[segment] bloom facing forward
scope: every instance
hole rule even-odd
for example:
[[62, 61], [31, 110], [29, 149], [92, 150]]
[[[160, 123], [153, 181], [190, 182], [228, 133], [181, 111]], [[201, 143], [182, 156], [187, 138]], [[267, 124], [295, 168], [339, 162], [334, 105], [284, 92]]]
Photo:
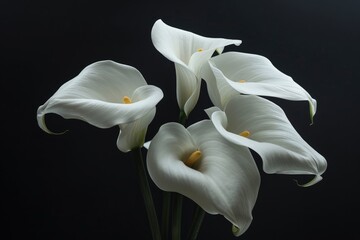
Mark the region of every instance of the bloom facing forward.
[[179, 107], [188, 116], [195, 106], [199, 97], [201, 81], [200, 72], [203, 65], [212, 55], [215, 51], [222, 52], [225, 46], [233, 44], [237, 45], [241, 45], [241, 40], [237, 40], [218, 38], [211, 38], [205, 37], [186, 31], [169, 26], [159, 19], [154, 23], [151, 33], [152, 41], [156, 49], [164, 56], [175, 64], [177, 91], [177, 99]]
[[47, 127], [45, 123], [45, 115], [48, 113], [55, 113], [67, 119], [78, 119], [100, 128], [109, 128], [118, 125], [120, 129], [117, 145], [121, 151], [126, 152], [134, 148], [142, 146], [147, 128], [155, 114], [156, 104], [162, 99], [163, 95], [162, 90], [154, 86], [148, 85], [139, 71], [133, 67], [106, 60], [93, 63], [81, 71], [79, 75], [64, 84], [42, 105], [37, 109], [37, 118], [40, 128], [49, 133], [53, 133]]
[[208, 64], [202, 70], [202, 76], [207, 83], [209, 95], [213, 103], [219, 108], [223, 109], [228, 101], [235, 95], [239, 93], [275, 97], [288, 100], [301, 101], [309, 101], [311, 122], [316, 111], [316, 100], [311, 97], [309, 93], [298, 84], [290, 77], [276, 69], [268, 59], [260, 55], [237, 52], [228, 52], [212, 58], [211, 57]]
[[219, 133], [228, 140], [239, 145], [249, 147], [259, 154], [262, 158], [264, 171], [268, 173], [291, 174], [308, 174], [317, 176], [308, 185], [315, 183], [323, 178], [320, 175], [326, 170], [327, 164], [325, 158], [312, 148], [308, 143], [303, 140], [290, 123], [282, 109], [274, 103], [264, 98], [252, 95], [239, 95], [230, 100], [223, 111], [216, 108], [211, 108], [206, 110]]
[[252, 220], [252, 215], [251, 213], [256, 201], [260, 184], [260, 175], [248, 147], [240, 147], [225, 140], [216, 130], [210, 120], [204, 120], [186, 128], [177, 123], [168, 123], [163, 125], [152, 140], [149, 147], [147, 155], [147, 165], [151, 178], [159, 188], [165, 191], [177, 192], [186, 196], [194, 201], [207, 212], [211, 214], [221, 214], [240, 230], [233, 234], [240, 235], [246, 231]]

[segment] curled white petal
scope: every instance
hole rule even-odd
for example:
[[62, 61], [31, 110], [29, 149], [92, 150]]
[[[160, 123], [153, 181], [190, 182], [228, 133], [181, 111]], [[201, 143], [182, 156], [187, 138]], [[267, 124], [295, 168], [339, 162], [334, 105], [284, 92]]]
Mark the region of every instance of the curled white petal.
[[208, 64], [204, 64], [201, 73], [202, 78], [206, 81], [206, 84], [209, 97], [212, 103], [216, 106], [222, 110], [224, 109], [228, 101], [233, 97], [240, 94], [239, 93], [239, 92], [235, 90], [232, 86], [227, 83], [229, 82], [222, 80], [224, 79], [216, 79], [216, 78], [211, 67], [210, 63], [206, 63]]
[[195, 106], [198, 100], [200, 94], [201, 80], [196, 77], [194, 73], [187, 68], [180, 64], [176, 63], [175, 62], [176, 78], [177, 79], [176, 84], [177, 100], [179, 108], [184, 110], [185, 114], [188, 116], [189, 114]]
[[[272, 63], [266, 58], [260, 55], [236, 52], [228, 52], [209, 59], [210, 66], [219, 87], [220, 85], [227, 84], [240, 93], [276, 97], [291, 100], [302, 101], [304, 100], [309, 102], [311, 118], [311, 120], [316, 112], [316, 100], [312, 98], [308, 92], [304, 89], [290, 77], [286, 75], [274, 67]], [[211, 86], [211, 77], [209, 87], [216, 87], [213, 83]], [[219, 94], [223, 94], [222, 91], [219, 90]], [[204, 79], [207, 81], [206, 76]]]
[[151, 33], [151, 36], [154, 47], [164, 56], [171, 61], [175, 63], [177, 87], [177, 96], [180, 109], [185, 111], [186, 115], [190, 115], [189, 114], [197, 103], [200, 89], [200, 82], [201, 78], [200, 73], [202, 67], [212, 55], [215, 51], [222, 52], [225, 46], [233, 44], [237, 45], [241, 45], [241, 40], [218, 38], [214, 38], [204, 37], [197, 34], [170, 26], [166, 24], [160, 19], [154, 23]]
[[295, 180], [298, 186], [303, 187], [309, 187], [317, 183], [323, 179], [324, 178], [320, 175], [315, 175], [315, 177], [311, 180], [303, 184], [299, 184], [297, 180]]
[[127, 152], [139, 147], [143, 146], [148, 126], [150, 124], [154, 117], [156, 112], [156, 108], [154, 108], [142, 117], [130, 123], [125, 124], [121, 124], [119, 125], [120, 129], [120, 132], [117, 141], [117, 146], [121, 152]]
[[162, 99], [163, 95], [161, 89], [151, 85], [147, 85], [146, 81], [138, 70], [132, 67], [111, 61], [100, 61], [87, 66], [79, 75], [62, 85], [54, 95], [49, 98], [45, 103], [38, 108], [37, 115], [38, 124], [45, 132], [52, 133], [47, 127], [44, 120], [47, 113], [52, 113], [57, 114], [67, 119], [76, 119], [81, 120], [100, 128], [108, 128], [119, 125], [120, 129], [117, 145], [121, 151], [126, 152], [143, 145], [147, 128], [150, 123], [153, 119], [156, 111], [156, 104]]
[[[168, 123], [163, 125], [155, 136], [151, 141], [148, 151], [147, 158], [147, 164], [150, 176], [156, 185], [163, 190], [177, 192], [186, 196], [194, 201], [207, 212], [211, 214], [221, 214], [240, 229], [239, 235], [245, 232], [251, 223], [252, 219], [252, 210], [255, 204], [260, 184], [260, 176], [258, 170], [250, 152], [247, 148], [237, 146], [225, 140], [216, 130], [210, 120], [205, 120], [191, 126], [186, 130], [182, 125], [175, 123]], [[187, 157], [196, 149], [200, 150], [202, 154], [200, 162], [195, 169], [188, 167], [184, 163]]]
[[158, 51], [171, 61], [187, 66], [193, 66], [189, 68], [196, 72], [198, 67], [200, 66], [209, 59], [215, 50], [220, 49], [230, 44], [241, 45], [241, 40], [218, 38], [214, 38], [204, 37], [194, 33], [173, 27], [166, 24], [160, 19], [154, 23], [151, 34], [153, 44]]
[[[252, 149], [260, 155], [263, 161], [263, 167], [265, 172], [270, 173], [293, 174], [307, 174], [320, 175], [326, 170], [327, 164], [325, 158], [311, 147], [296, 131], [289, 121], [281, 108], [272, 102], [263, 98], [257, 96], [251, 95], [246, 96], [242, 95], [234, 98], [228, 103], [224, 111], [217, 111], [212, 114], [211, 118], [216, 128], [220, 134], [233, 143], [248, 147]], [[246, 137], [239, 134], [245, 131], [247, 132]]]
[[[149, 112], [160, 101], [163, 96], [162, 90], [154, 86], [149, 86], [139, 71], [133, 67], [121, 64], [111, 61], [99, 61], [88, 66], [77, 76], [64, 84], [42, 105], [38, 108], [37, 117], [39, 126], [46, 132], [51, 132], [46, 126], [44, 119], [45, 114], [50, 113], [55, 113], [67, 119], [76, 119], [85, 121], [99, 128], [108, 128], [117, 125], [134, 121], [140, 118]], [[123, 103], [122, 99], [126, 96], [133, 98], [134, 103], [130, 104]]]
[[215, 106], [213, 107], [211, 107], [204, 110], [208, 116], [210, 119], [212, 114], [213, 113], [217, 111], [221, 111], [221, 109]]

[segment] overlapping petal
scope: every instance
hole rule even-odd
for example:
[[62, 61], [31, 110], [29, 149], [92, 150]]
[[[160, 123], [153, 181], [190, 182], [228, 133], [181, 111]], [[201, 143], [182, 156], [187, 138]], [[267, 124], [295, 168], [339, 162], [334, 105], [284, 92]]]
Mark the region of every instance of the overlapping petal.
[[131, 151], [135, 147], [143, 146], [148, 126], [150, 124], [154, 117], [156, 112], [156, 108], [154, 108], [151, 110], [146, 114], [142, 117], [132, 122], [119, 125], [120, 129], [120, 132], [117, 141], [117, 147], [118, 147], [120, 151], [125, 152]]
[[[276, 97], [290, 100], [303, 101], [308, 101], [310, 106], [310, 114], [312, 119], [316, 111], [316, 100], [312, 98], [308, 92], [298, 84], [289, 76], [286, 75], [274, 67], [272, 63], [266, 58], [260, 55], [237, 52], [228, 52], [215, 57], [214, 57], [209, 60], [209, 66], [211, 67], [204, 70], [203, 77], [208, 84], [208, 88], [221, 87], [230, 87], [229, 86], [238, 92], [245, 94], [247, 94]], [[213, 89], [209, 91], [213, 96], [212, 98], [219, 99], [219, 94], [223, 106], [227, 103], [222, 100], [225, 98], [224, 93], [220, 90]], [[214, 76], [209, 78], [209, 69], [211, 69]], [[214, 79], [216, 79], [217, 83], [214, 83]], [[217, 105], [220, 100], [217, 100]]]
[[218, 81], [216, 78], [211, 67], [210, 63], [206, 64], [204, 64], [202, 70], [202, 77], [206, 82], [207, 89], [209, 98], [214, 105], [222, 110], [224, 110], [225, 107], [228, 101], [229, 101], [235, 96], [239, 95], [239, 92], [234, 89], [230, 84], [222, 78], [221, 77]]
[[237, 40], [220, 38], [210, 38], [201, 36], [191, 32], [169, 26], [160, 19], [154, 23], [151, 33], [152, 41], [156, 49], [169, 60], [175, 63], [177, 82], [177, 96], [180, 109], [185, 111], [187, 116], [196, 105], [199, 95], [201, 81], [200, 72], [202, 65], [210, 58], [216, 49], [220, 54], [225, 46], [233, 44], [240, 45], [241, 40]]
[[248, 147], [252, 149], [260, 155], [263, 161], [263, 170], [268, 173], [293, 174], [309, 174], [319, 176], [315, 179], [321, 180], [320, 175], [326, 170], [327, 164], [325, 158], [311, 147], [296, 131], [289, 121], [281, 108], [269, 100], [253, 95], [239, 95], [228, 102], [224, 111], [217, 111], [212, 107], [212, 113], [209, 111], [211, 119], [219, 133], [228, 140], [236, 144]]
[[[157, 103], [162, 99], [163, 95], [162, 90], [155, 86], [148, 85], [139, 71], [131, 66], [121, 64], [111, 61], [100, 61], [87, 66], [79, 75], [62, 85], [55, 94], [48, 99], [45, 103], [38, 108], [37, 115], [38, 124], [45, 132], [52, 133], [47, 127], [44, 120], [47, 113], [52, 113], [57, 114], [67, 119], [76, 119], [81, 120], [100, 128], [107, 128], [119, 125], [125, 129], [125, 126], [144, 117], [146, 120], [140, 120], [133, 129], [142, 129], [141, 132], [144, 132], [145, 123], [149, 123], [149, 119], [153, 117], [153, 113]], [[132, 102], [129, 104], [122, 102], [124, 97], [128, 97]], [[135, 132], [129, 135], [136, 136]], [[122, 134], [126, 134], [124, 129]]]
[[[149, 147], [147, 157], [147, 164], [150, 176], [157, 186], [163, 190], [177, 192], [186, 196], [194, 201], [207, 212], [211, 214], [221, 214], [233, 224], [240, 228], [238, 235], [244, 233], [249, 226], [252, 220], [252, 210], [255, 204], [260, 184], [260, 176], [258, 170], [250, 152], [247, 148], [237, 146], [225, 140], [217, 131], [209, 120], [204, 120], [193, 125], [185, 129], [182, 125], [175, 123], [168, 123], [163, 125], [152, 140]], [[196, 150], [200, 150], [202, 154], [200, 161], [195, 168], [188, 167], [184, 162], [189, 155]]]

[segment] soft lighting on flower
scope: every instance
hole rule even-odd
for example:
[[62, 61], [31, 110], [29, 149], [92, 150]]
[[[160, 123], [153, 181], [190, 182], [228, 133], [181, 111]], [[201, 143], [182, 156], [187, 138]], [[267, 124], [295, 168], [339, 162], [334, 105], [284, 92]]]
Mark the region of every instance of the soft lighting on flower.
[[216, 130], [210, 120], [204, 120], [188, 127], [187, 129], [178, 123], [168, 123], [163, 125], [152, 140], [149, 147], [147, 155], [147, 164], [150, 176], [157, 186], [164, 191], [177, 192], [186, 196], [194, 201], [207, 212], [211, 214], [221, 214], [240, 230], [233, 233], [239, 235], [245, 232], [251, 223], [252, 217], [251, 213], [256, 201], [260, 183], [260, 176], [253, 158], [248, 148], [244, 147], [240, 147], [224, 139]]
[[232, 143], [248, 147], [258, 153], [262, 158], [264, 171], [268, 173], [291, 174], [305, 174], [316, 175], [315, 180], [310, 183], [314, 184], [322, 179], [320, 175], [326, 170], [327, 164], [325, 158], [316, 151], [306, 142], [301, 137], [296, 131], [289, 121], [281, 108], [272, 102], [263, 98], [252, 95], [239, 95], [228, 102], [224, 111], [214, 108], [207, 109], [206, 111], [210, 117], [220, 134]]
[[[261, 157], [263, 170], [267, 173], [290, 174], [302, 174], [315, 176], [312, 180], [299, 186], [308, 187], [320, 181], [327, 167], [327, 160], [311, 147], [296, 131], [281, 108], [274, 103], [260, 96], [274, 97], [296, 101], [309, 101], [311, 122], [316, 111], [316, 100], [290, 77], [276, 69], [268, 59], [258, 55], [236, 52], [222, 53], [226, 45], [241, 45], [241, 40], [203, 37], [194, 33], [169, 26], [160, 19], [153, 24], [151, 36], [154, 47], [165, 57], [175, 64], [177, 102], [180, 109], [178, 123], [170, 122], [163, 124], [153, 138], [145, 142], [147, 130], [156, 113], [156, 106], [163, 97], [163, 92], [156, 86], [148, 85], [141, 73], [133, 67], [108, 60], [96, 62], [83, 69], [80, 74], [62, 85], [37, 111], [37, 119], [39, 127], [48, 133], [52, 133], [45, 124], [45, 116], [49, 113], [57, 114], [66, 119], [76, 119], [84, 121], [98, 128], [110, 128], [118, 125], [120, 132], [117, 139], [117, 147], [121, 152], [132, 152], [139, 180], [139, 185], [145, 205], [151, 235], [154, 240], [169, 239], [170, 232], [173, 240], [182, 239], [182, 200], [184, 195], [195, 202], [195, 207], [187, 238], [196, 239], [205, 214], [222, 214], [232, 225], [232, 232], [236, 237], [246, 232], [252, 222], [252, 212], [256, 202], [260, 185], [260, 173], [252, 154], [256, 152]], [[209, 96], [214, 106], [205, 110], [211, 120], [203, 120], [185, 128], [188, 116], [198, 102], [202, 78], [206, 81]], [[163, 193], [161, 227], [148, 180], [148, 175]], [[144, 162], [142, 146], [147, 149], [147, 158]], [[213, 57], [215, 51], [220, 55]], [[151, 67], [158, 67], [155, 62]]]
[[169, 26], [159, 19], [154, 23], [151, 34], [152, 41], [156, 49], [169, 60], [175, 63], [177, 91], [177, 99], [180, 110], [184, 112], [188, 116], [195, 106], [199, 97], [201, 81], [200, 71], [203, 64], [209, 59], [215, 51], [222, 52], [225, 46], [233, 44], [240, 45], [241, 40], [237, 40], [218, 38], [210, 38], [201, 36], [193, 33]]
[[268, 59], [259, 55], [237, 52], [228, 52], [209, 59], [209, 65], [203, 68], [202, 76], [207, 83], [208, 91], [213, 104], [223, 109], [228, 101], [237, 93], [275, 97], [289, 100], [302, 101], [309, 101], [311, 122], [316, 111], [316, 100], [311, 97], [309, 93], [298, 84], [290, 77], [276, 69]]
[[111, 61], [99, 61], [88, 66], [77, 76], [64, 84], [42, 105], [38, 108], [37, 115], [38, 124], [45, 132], [52, 133], [47, 127], [45, 123], [45, 115], [48, 113], [55, 113], [67, 119], [78, 119], [100, 128], [109, 128], [118, 125], [120, 129], [117, 145], [121, 151], [126, 152], [133, 148], [142, 146], [147, 128], [155, 114], [156, 104], [162, 99], [163, 95], [162, 90], [154, 86], [148, 85], [139, 71], [133, 67], [121, 64]]

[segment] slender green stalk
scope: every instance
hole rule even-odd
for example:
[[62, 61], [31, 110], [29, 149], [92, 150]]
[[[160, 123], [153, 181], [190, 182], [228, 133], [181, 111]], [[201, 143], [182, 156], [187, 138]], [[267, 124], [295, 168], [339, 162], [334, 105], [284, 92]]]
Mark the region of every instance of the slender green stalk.
[[188, 234], [187, 239], [190, 240], [196, 240], [204, 217], [205, 216], [205, 212], [201, 207], [197, 205], [197, 207], [196, 207], [192, 223], [191, 222], [191, 227]]
[[177, 193], [173, 193], [174, 198], [173, 201], [173, 206], [172, 225], [172, 240], [180, 240], [181, 238], [181, 226], [182, 208], [183, 197], [181, 194]]
[[141, 148], [137, 148], [132, 150], [138, 174], [141, 193], [142, 193], [147, 213], [148, 219], [150, 226], [152, 234], [152, 239], [155, 240], [161, 240], [161, 235], [157, 217], [156, 211], [153, 200], [148, 180], [147, 175], [142, 156]]
[[170, 217], [171, 199], [171, 192], [163, 191], [163, 197], [162, 216], [162, 239], [166, 240], [167, 238], [168, 240], [169, 226]]
[[181, 110], [179, 116], [179, 123], [183, 125], [184, 127], [187, 119], [187, 117], [185, 113], [184, 110]]

